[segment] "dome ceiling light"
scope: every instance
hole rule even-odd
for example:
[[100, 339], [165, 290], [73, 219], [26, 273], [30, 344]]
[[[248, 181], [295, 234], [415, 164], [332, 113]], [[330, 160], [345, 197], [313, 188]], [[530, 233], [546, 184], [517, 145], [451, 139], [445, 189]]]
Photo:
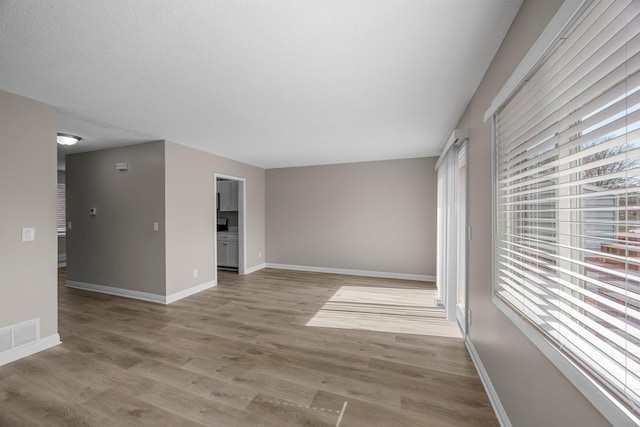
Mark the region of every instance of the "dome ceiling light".
[[79, 142], [82, 138], [79, 137], [74, 135], [62, 133], [57, 133], [57, 143], [64, 146], [70, 146], [75, 144]]

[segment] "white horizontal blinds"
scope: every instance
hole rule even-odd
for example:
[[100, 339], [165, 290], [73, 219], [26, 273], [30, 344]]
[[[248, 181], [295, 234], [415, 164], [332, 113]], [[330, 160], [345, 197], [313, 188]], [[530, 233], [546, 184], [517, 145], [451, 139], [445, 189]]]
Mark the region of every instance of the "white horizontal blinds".
[[66, 230], [66, 203], [65, 188], [65, 184], [57, 184], [57, 230], [58, 234], [63, 234]]
[[552, 343], [600, 381], [632, 409], [640, 406], [640, 1], [607, 0], [594, 3], [562, 38], [528, 79], [496, 114], [496, 187], [495, 292]]

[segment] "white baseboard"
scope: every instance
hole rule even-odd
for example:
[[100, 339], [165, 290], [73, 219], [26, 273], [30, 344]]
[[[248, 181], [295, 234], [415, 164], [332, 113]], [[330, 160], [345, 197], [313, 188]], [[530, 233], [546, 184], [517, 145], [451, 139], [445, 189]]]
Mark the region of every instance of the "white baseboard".
[[465, 344], [470, 354], [470, 356], [475, 366], [489, 399], [501, 427], [513, 427], [495, 389], [473, 344], [468, 335], [465, 340]]
[[56, 333], [43, 338], [31, 344], [26, 345], [4, 352], [0, 356], [0, 366], [2, 366], [12, 362], [45, 350], [57, 345], [61, 343], [59, 334]]
[[162, 304], [166, 304], [166, 300], [165, 296], [138, 291], [119, 288], [82, 282], [67, 280], [65, 285], [69, 287], [89, 291], [124, 297]]
[[245, 274], [250, 274], [260, 270], [266, 268], [266, 264], [264, 263], [245, 269]]
[[267, 268], [302, 271], [327, 273], [360, 276], [382, 278], [388, 278], [430, 282], [435, 281], [435, 276], [401, 273], [374, 271], [349, 269], [308, 266], [282, 264], [270, 263], [266, 263]]
[[166, 296], [165, 300], [165, 304], [170, 304], [181, 299], [185, 298], [205, 290], [216, 286], [217, 285], [216, 281], [210, 281], [212, 282], [207, 282], [184, 290], [170, 295]]
[[215, 286], [217, 282], [213, 281], [204, 283], [167, 296], [132, 290], [75, 281], [67, 280], [65, 285], [69, 287], [89, 291], [101, 293], [135, 299], [161, 304], [169, 304], [197, 293]]

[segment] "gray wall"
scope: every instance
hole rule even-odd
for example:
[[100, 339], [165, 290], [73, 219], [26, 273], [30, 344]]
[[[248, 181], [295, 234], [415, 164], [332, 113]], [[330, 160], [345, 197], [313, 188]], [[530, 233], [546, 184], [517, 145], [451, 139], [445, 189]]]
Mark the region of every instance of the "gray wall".
[[[166, 172], [166, 225], [167, 293], [172, 294], [206, 282], [214, 281], [214, 199], [216, 192], [214, 180], [214, 172], [246, 179], [246, 267], [250, 268], [264, 263], [265, 243], [265, 170], [167, 141], [166, 141], [165, 150]], [[193, 269], [198, 269], [198, 278], [193, 277]]]
[[[39, 317], [41, 321], [41, 336], [46, 337], [57, 333], [56, 186], [56, 110], [51, 106], [9, 93], [0, 91], [0, 198], [2, 202], [0, 209], [0, 328]], [[21, 242], [21, 231], [23, 227], [35, 227], [35, 241]]]
[[[164, 141], [66, 156], [67, 221], [72, 221], [72, 229], [67, 231], [67, 276], [68, 280], [132, 290], [165, 296], [165, 256]], [[119, 171], [115, 169], [116, 162], [128, 162], [129, 171]], [[97, 216], [89, 216], [90, 207], [97, 207]], [[153, 222], [159, 222], [159, 232], [153, 230]]]
[[58, 236], [57, 240], [58, 256], [58, 260], [65, 260], [66, 263], [66, 236]]
[[602, 426], [609, 425], [599, 413], [497, 308], [492, 302], [491, 255], [492, 251], [491, 228], [491, 121], [483, 122], [483, 116], [495, 96], [545, 27], [562, 2], [557, 0], [536, 1], [526, 0], [459, 124], [457, 128], [470, 128], [469, 158], [468, 162], [469, 180], [469, 222], [473, 229], [473, 239], [469, 244], [468, 274], [469, 280], [469, 306], [473, 316], [469, 331], [470, 338], [478, 352], [513, 426], [521, 427], [556, 426]]
[[[173, 294], [214, 280], [214, 199], [215, 195], [214, 172], [245, 178], [247, 183], [247, 250], [247, 268], [264, 263], [259, 254], [265, 253], [264, 232], [264, 170], [167, 141], [150, 143], [66, 156], [67, 218], [74, 226], [67, 232], [67, 268], [69, 280], [150, 293], [164, 296]], [[128, 162], [129, 170], [123, 173], [115, 169], [116, 162]], [[96, 207], [99, 213], [94, 217], [89, 216], [89, 207]], [[153, 232], [153, 222], [159, 222], [159, 232]], [[193, 270], [198, 270], [198, 276], [194, 277]]]
[[267, 261], [271, 263], [427, 275], [434, 276], [436, 271], [436, 174], [434, 168], [436, 158], [411, 159], [266, 170], [267, 194], [266, 210], [267, 220]]

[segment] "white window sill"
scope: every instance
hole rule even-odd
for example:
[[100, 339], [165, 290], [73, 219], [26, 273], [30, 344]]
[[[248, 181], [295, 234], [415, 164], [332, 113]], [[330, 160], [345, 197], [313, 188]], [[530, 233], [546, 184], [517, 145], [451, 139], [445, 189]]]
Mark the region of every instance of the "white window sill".
[[637, 426], [640, 420], [623, 406], [605, 390], [585, 373], [574, 363], [543, 338], [538, 332], [502, 301], [494, 295], [492, 299], [494, 303], [502, 313], [516, 325], [520, 330], [565, 376], [601, 413], [606, 419], [616, 426]]

